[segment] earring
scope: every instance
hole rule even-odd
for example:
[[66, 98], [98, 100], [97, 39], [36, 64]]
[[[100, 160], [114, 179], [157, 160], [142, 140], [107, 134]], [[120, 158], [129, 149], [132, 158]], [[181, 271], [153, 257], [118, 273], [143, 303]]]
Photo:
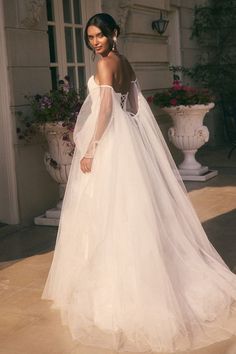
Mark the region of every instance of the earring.
[[116, 50], [117, 42], [117, 37], [115, 36], [114, 35], [113, 40], [112, 51], [115, 51]]

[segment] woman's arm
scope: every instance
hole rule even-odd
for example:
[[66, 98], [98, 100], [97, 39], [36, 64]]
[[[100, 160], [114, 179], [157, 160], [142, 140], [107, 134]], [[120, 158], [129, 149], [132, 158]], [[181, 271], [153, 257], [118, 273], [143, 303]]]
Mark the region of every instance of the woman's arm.
[[81, 170], [86, 173], [91, 171], [92, 165], [92, 160], [95, 154], [96, 148], [106, 129], [108, 125], [111, 120], [112, 112], [112, 87], [111, 89], [113, 77], [112, 72], [110, 68], [108, 58], [103, 58], [98, 62], [96, 78], [99, 82], [100, 88], [100, 103], [99, 101], [100, 106], [94, 133], [83, 158], [81, 161]]

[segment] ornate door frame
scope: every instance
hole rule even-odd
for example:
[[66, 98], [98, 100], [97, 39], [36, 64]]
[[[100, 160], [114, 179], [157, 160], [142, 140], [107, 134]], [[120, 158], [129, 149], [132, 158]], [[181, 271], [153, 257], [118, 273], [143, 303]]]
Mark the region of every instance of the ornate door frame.
[[19, 214], [17, 192], [14, 145], [13, 138], [13, 133], [12, 120], [10, 106], [10, 92], [7, 68], [8, 65], [7, 60], [7, 55], [5, 35], [3, 0], [0, 0], [0, 78], [1, 76], [0, 85], [0, 167], [0, 222], [11, 224], [15, 224], [19, 223]]

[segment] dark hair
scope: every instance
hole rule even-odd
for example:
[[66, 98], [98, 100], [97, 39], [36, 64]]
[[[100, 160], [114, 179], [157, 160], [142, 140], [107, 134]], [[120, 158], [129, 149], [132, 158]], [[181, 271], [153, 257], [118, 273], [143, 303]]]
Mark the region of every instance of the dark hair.
[[90, 43], [88, 37], [87, 31], [89, 26], [95, 26], [99, 28], [102, 32], [104, 36], [109, 37], [111, 38], [115, 30], [117, 31], [117, 36], [119, 36], [120, 32], [120, 28], [118, 24], [117, 24], [112, 16], [106, 13], [98, 13], [91, 17], [88, 21], [85, 28], [84, 35], [84, 39], [87, 47], [91, 50], [92, 50], [91, 44]]

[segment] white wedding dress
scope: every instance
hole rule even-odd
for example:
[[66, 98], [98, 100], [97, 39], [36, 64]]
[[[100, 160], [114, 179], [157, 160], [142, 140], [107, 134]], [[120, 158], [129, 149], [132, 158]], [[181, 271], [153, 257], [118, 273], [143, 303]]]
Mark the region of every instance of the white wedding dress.
[[[236, 333], [236, 275], [232, 273], [209, 241], [190, 202], [182, 181], [163, 137], [148, 104], [140, 91], [137, 81], [133, 81], [127, 94], [116, 93], [111, 86], [97, 84], [93, 76], [88, 81], [89, 94], [80, 111], [74, 133], [76, 146], [63, 204], [54, 257], [42, 297], [53, 301], [53, 307], [60, 308], [63, 323], [69, 325], [73, 338], [84, 344], [119, 351], [169, 353], [187, 350], [187, 352], [229, 338]], [[80, 168], [80, 160], [85, 155], [94, 157], [91, 173], [83, 173]]]

